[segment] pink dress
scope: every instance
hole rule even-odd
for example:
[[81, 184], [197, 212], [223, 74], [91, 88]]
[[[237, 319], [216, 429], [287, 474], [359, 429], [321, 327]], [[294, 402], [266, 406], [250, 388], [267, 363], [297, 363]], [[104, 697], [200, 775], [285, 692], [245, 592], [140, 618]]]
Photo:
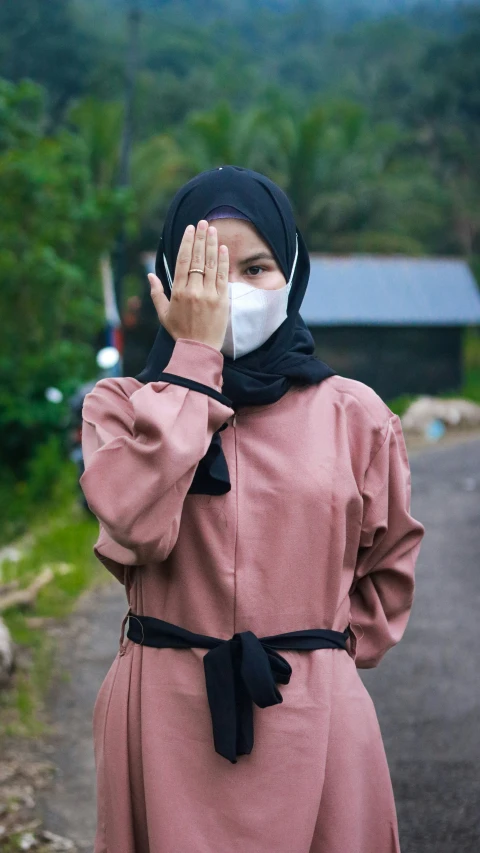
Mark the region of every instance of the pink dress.
[[[346, 648], [280, 652], [293, 668], [289, 684], [277, 685], [284, 702], [264, 708], [253, 705], [254, 747], [234, 765], [215, 751], [202, 659], [207, 649], [151, 648], [128, 640], [121, 625], [119, 650], [99, 690], [93, 713], [93, 733], [97, 779], [97, 827], [93, 853], [398, 853], [400, 848], [393, 790], [376, 710], [356, 668], [376, 667], [390, 647], [400, 642], [408, 621], [414, 593], [414, 570], [425, 527], [410, 514], [411, 479], [401, 422], [369, 385], [336, 374], [317, 385], [292, 389], [276, 403], [233, 410], [204, 393], [164, 381], [143, 384], [130, 377], [101, 379], [84, 401], [83, 447], [86, 469], [80, 480], [86, 499], [101, 524], [94, 555], [124, 584], [131, 611], [174, 623], [194, 632], [229, 640], [235, 632], [252, 631], [259, 637], [309, 628], [353, 629]], [[165, 370], [222, 390], [223, 354], [208, 345], [179, 338]], [[233, 488], [223, 496], [187, 494], [199, 460], [206, 454], [213, 432], [228, 420], [229, 427], [220, 434]]]

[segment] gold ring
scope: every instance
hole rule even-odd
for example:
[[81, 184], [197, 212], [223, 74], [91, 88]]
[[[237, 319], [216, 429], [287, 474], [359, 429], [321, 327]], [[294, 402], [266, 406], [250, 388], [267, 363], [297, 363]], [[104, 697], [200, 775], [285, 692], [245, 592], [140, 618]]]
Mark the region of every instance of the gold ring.
[[189, 274], [193, 272], [195, 272], [199, 273], [203, 275], [205, 274], [205, 270], [200, 269], [196, 268], [192, 268], [189, 270]]

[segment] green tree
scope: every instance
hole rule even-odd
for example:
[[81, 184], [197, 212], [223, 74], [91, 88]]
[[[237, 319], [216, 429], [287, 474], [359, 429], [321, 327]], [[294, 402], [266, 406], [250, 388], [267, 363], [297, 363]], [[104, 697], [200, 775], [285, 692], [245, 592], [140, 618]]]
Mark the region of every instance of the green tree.
[[299, 223], [309, 242], [310, 248], [317, 251], [350, 250], [379, 251], [388, 244], [388, 250], [419, 252], [422, 246], [401, 227], [398, 218], [395, 226], [388, 211], [399, 207], [398, 182], [393, 181], [396, 148], [399, 140], [399, 129], [392, 123], [372, 125], [367, 110], [349, 101], [336, 101], [313, 107], [298, 121], [293, 122], [288, 116], [281, 117], [275, 129], [280, 134], [281, 144], [277, 147], [280, 154], [275, 170], [277, 180], [282, 184], [293, 203]]
[[92, 31], [88, 34], [78, 26], [70, 0], [2, 0], [0, 7], [0, 76], [17, 83], [26, 78], [44, 85], [48, 94], [44, 119], [56, 124], [61, 120], [65, 108], [71, 99], [77, 96], [87, 88], [91, 65], [97, 60], [98, 42]]
[[[131, 249], [133, 253], [143, 246], [142, 235], [146, 235], [146, 239], [156, 238], [160, 225], [158, 217], [165, 206], [170, 194], [188, 173], [188, 159], [171, 134], [162, 133], [152, 135], [135, 143], [132, 151], [130, 169], [130, 188], [135, 210], [135, 227], [130, 232]], [[87, 95], [73, 104], [67, 114], [69, 125], [84, 144], [90, 184], [97, 192], [114, 191], [117, 183], [123, 127], [124, 105], [118, 101], [103, 101]], [[124, 214], [130, 216], [127, 209]]]
[[66, 410], [45, 400], [45, 388], [57, 385], [66, 395], [95, 371], [91, 342], [93, 333], [103, 325], [103, 308], [98, 267], [99, 257], [109, 246], [129, 198], [123, 193], [113, 193], [110, 189], [98, 190], [91, 183], [86, 150], [82, 140], [64, 129], [53, 136], [45, 135], [45, 91], [35, 84], [26, 81], [17, 85], [0, 80], [0, 311], [2, 318], [2, 335], [0, 340], [0, 463], [20, 472], [38, 444], [45, 440], [53, 428], [59, 428]]
[[439, 186], [439, 203], [442, 209], [443, 226], [432, 238], [430, 245], [432, 250], [444, 253], [462, 253], [471, 258], [480, 252], [480, 101], [479, 93], [480, 61], [478, 46], [480, 39], [480, 9], [472, 7], [464, 10], [464, 25], [460, 32], [428, 42], [415, 65], [408, 68], [392, 68], [390, 74], [379, 81], [376, 96], [378, 108], [385, 115], [395, 116], [410, 135], [409, 154], [411, 161], [422, 161], [428, 165]]

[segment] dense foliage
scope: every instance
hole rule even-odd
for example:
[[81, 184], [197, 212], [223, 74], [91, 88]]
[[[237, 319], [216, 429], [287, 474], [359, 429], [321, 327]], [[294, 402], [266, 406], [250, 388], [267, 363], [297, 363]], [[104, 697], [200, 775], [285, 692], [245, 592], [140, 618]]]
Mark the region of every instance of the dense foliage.
[[96, 188], [92, 183], [85, 145], [81, 137], [63, 128], [53, 135], [45, 134], [44, 90], [30, 82], [15, 84], [0, 80], [0, 267], [2, 334], [0, 338], [0, 464], [12, 467], [19, 473], [37, 445], [45, 441], [65, 413], [64, 407], [48, 401], [45, 396], [46, 387], [58, 386], [66, 393], [73, 391], [80, 380], [90, 374], [94, 366], [89, 339], [92, 329], [102, 320], [98, 267], [100, 253], [111, 243], [125, 206], [125, 194]]

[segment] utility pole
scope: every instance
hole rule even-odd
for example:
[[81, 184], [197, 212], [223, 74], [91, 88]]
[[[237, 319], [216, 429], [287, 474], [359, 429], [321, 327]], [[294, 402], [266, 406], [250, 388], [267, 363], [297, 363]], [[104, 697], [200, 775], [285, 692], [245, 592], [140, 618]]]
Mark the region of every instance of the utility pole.
[[[134, 127], [134, 101], [139, 54], [139, 28], [141, 16], [140, 0], [130, 0], [127, 16], [128, 44], [125, 80], [124, 109], [124, 117], [117, 185], [120, 188], [128, 187], [130, 183], [130, 161]], [[127, 243], [124, 223], [122, 222], [116, 241], [114, 252], [115, 257], [114, 268], [115, 297], [121, 324], [117, 336], [117, 346], [123, 355], [123, 329], [122, 325], [123, 303], [123, 286], [127, 263], [126, 253]]]

